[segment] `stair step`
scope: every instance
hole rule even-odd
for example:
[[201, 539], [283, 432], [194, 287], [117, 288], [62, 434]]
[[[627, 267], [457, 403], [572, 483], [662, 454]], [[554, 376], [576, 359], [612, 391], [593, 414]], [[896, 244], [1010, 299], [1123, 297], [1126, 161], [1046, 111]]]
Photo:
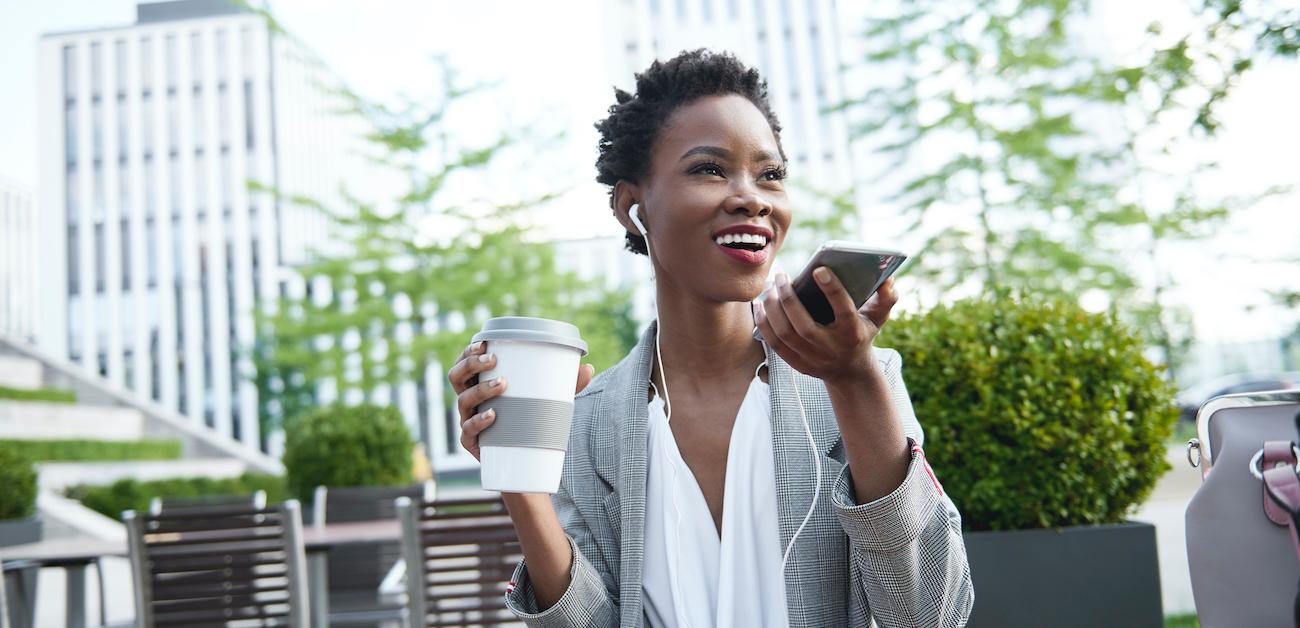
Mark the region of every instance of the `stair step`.
[[0, 386], [18, 389], [29, 390], [40, 388], [42, 384], [42, 367], [39, 361], [14, 355], [0, 355]]
[[0, 400], [0, 439], [52, 440], [57, 439], [126, 440], [140, 440], [144, 435], [144, 420], [140, 411], [125, 407], [72, 405], [46, 402]]
[[68, 487], [78, 485], [107, 485], [122, 479], [134, 479], [140, 481], [151, 481], [193, 477], [226, 478], [238, 477], [249, 469], [247, 464], [241, 460], [229, 458], [192, 458], [181, 460], [101, 462], [60, 462], [38, 463], [38, 483], [43, 490], [60, 491]]

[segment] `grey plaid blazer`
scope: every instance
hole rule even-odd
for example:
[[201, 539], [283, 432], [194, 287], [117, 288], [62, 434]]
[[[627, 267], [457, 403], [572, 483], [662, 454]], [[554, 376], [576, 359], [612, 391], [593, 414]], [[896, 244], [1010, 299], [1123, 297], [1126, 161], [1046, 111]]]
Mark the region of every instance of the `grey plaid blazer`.
[[[837, 423], [823, 382], [797, 372], [765, 345], [769, 370], [773, 442], [781, 548], [786, 546], [808, 509], [814, 475], [809, 446], [789, 378], [793, 375], [823, 461], [822, 496], [806, 529], [799, 536], [784, 575], [790, 625], [818, 627], [868, 626], [873, 618], [880, 627], [964, 626], [974, 599], [958, 511], [929, 472], [922, 455], [916, 455], [900, 488], [869, 504], [856, 505]], [[642, 579], [647, 476], [647, 392], [657, 327], [652, 324], [630, 355], [594, 379], [576, 399], [574, 420], [559, 492], [552, 498], [573, 549], [572, 583], [559, 602], [540, 613], [524, 561], [517, 567], [505, 602], [528, 626], [644, 626]], [[901, 359], [895, 350], [877, 350], [907, 435], [919, 444], [923, 436], [901, 377]]]

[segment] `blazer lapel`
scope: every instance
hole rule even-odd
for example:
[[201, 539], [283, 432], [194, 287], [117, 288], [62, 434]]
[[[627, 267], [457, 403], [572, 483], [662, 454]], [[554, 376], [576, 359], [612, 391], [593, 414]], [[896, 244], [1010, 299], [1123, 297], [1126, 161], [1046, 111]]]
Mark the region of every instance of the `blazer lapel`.
[[647, 389], [649, 384], [657, 323], [651, 322], [634, 351], [635, 359], [626, 363], [611, 383], [610, 391], [615, 394], [613, 409], [618, 428], [618, 460], [615, 464], [619, 470], [617, 486], [621, 510], [620, 557], [620, 594], [621, 624], [625, 626], [638, 626], [643, 624], [642, 595], [647, 474], [648, 400]]
[[[808, 510], [812, 496], [813, 463], [800, 409], [800, 399], [822, 462], [823, 488], [819, 501], [829, 499], [827, 474], [838, 473], [840, 467], [828, 455], [839, 441], [838, 426], [820, 380], [802, 375], [785, 362], [764, 342], [768, 362], [773, 457], [775, 469], [781, 551], [785, 550]], [[801, 572], [801, 547], [810, 540], [809, 530], [805, 530], [792, 553], [784, 575], [789, 619], [792, 625], [807, 625], [806, 618], [817, 614], [813, 606], [823, 597], [819, 591], [805, 590]]]

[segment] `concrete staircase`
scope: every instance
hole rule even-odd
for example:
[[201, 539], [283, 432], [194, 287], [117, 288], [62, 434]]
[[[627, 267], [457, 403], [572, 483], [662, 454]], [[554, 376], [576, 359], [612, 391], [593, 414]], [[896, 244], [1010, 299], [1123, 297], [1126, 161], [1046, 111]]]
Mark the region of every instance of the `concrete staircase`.
[[78, 484], [105, 485], [128, 478], [144, 481], [203, 476], [213, 478], [236, 477], [247, 471], [282, 474], [284, 468], [274, 459], [253, 448], [216, 433], [205, 426], [89, 374], [76, 365], [44, 353], [27, 343], [0, 336], [0, 386], [23, 390], [46, 388], [68, 389], [76, 393], [76, 403], [0, 399], [0, 440], [51, 440], [74, 439], [129, 441], [145, 439], [169, 439], [181, 442], [182, 455], [178, 460], [68, 461], [38, 463], [40, 491], [37, 507], [46, 523], [47, 537], [74, 536], [106, 537], [122, 535], [121, 525], [61, 496], [64, 489]]

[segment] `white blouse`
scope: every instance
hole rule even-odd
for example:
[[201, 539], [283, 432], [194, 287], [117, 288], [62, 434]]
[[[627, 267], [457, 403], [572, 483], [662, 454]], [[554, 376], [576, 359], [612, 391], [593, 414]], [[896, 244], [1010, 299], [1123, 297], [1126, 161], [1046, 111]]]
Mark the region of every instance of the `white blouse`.
[[736, 418], [728, 448], [721, 539], [695, 477], [681, 456], [664, 411], [664, 402], [656, 395], [649, 403], [647, 493], [643, 587], [647, 625], [653, 627], [703, 628], [739, 626], [788, 627], [784, 577], [781, 571], [782, 549], [780, 545], [770, 419], [769, 386], [756, 376], [749, 386]]

